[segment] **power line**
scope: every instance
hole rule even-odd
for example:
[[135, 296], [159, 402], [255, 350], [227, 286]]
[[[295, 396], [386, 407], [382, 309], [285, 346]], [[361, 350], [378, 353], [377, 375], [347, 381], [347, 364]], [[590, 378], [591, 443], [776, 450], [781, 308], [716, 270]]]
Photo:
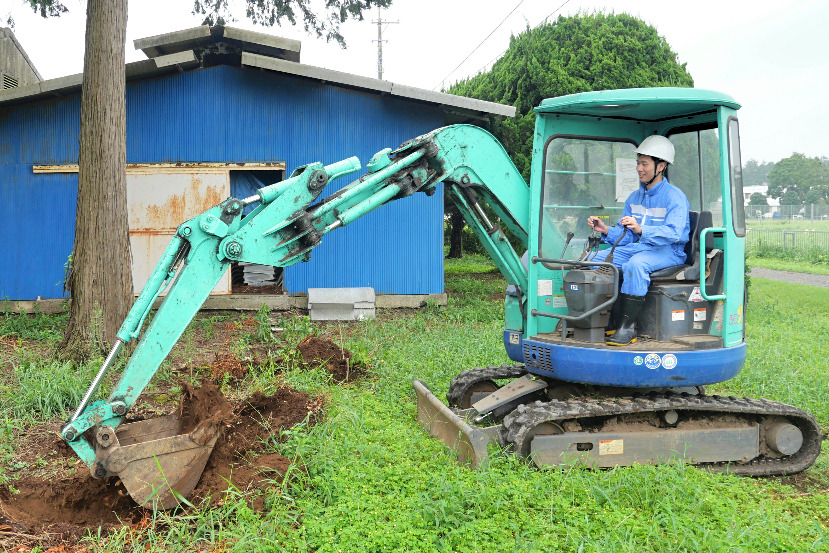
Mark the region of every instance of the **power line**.
[[[532, 28], [534, 29], [538, 27], [563, 8], [567, 4], [572, 0], [565, 0], [562, 4], [547, 16], [540, 22]], [[477, 71], [476, 74], [482, 72], [487, 67], [492, 64], [505, 54], [508, 49], [507, 48], [496, 56]]]
[[468, 60], [470, 56], [476, 52], [479, 47], [491, 37], [494, 32], [498, 30], [501, 26], [524, 1], [525, 0], [520, 0], [518, 3], [488, 35], [483, 39], [479, 45], [475, 47], [472, 52], [465, 57], [463, 61], [458, 64], [441, 82], [435, 85], [432, 90], [434, 90], [441, 84], [459, 68], [464, 63]]

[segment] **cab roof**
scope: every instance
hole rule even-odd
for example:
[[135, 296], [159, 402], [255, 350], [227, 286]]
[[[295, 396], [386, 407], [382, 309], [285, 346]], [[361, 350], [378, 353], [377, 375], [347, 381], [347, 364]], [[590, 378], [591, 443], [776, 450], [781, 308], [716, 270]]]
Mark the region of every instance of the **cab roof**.
[[719, 92], [690, 88], [656, 87], [652, 88], [624, 89], [581, 93], [546, 99], [534, 110], [538, 113], [554, 113], [600, 117], [632, 119], [646, 121], [659, 121], [716, 111], [721, 106], [737, 110], [741, 107], [732, 97]]

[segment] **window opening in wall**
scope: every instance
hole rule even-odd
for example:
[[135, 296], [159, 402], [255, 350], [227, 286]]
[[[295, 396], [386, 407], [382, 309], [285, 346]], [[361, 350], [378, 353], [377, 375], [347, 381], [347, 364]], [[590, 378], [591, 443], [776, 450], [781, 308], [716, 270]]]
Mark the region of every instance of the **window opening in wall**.
[[[233, 262], [231, 266], [231, 294], [284, 294], [284, 268], [243, 262]], [[238, 198], [244, 198], [255, 195], [258, 189], [275, 183], [284, 180], [284, 170], [233, 170], [230, 172], [231, 196]], [[256, 207], [252, 205], [245, 209], [245, 216]]]

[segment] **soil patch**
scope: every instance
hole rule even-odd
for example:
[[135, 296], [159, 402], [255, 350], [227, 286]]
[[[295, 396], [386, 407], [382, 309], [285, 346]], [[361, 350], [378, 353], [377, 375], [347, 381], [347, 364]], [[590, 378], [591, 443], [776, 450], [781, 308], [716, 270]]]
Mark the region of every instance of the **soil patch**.
[[[313, 422], [321, 407], [321, 401], [312, 399], [304, 393], [283, 387], [271, 395], [256, 394], [233, 406], [212, 383], [206, 383], [198, 388], [185, 386], [179, 412], [188, 429], [204, 424], [218, 424], [222, 431], [200, 481], [190, 499], [195, 505], [207, 500], [211, 506], [222, 501], [229, 482], [235, 490], [242, 492], [266, 488], [279, 482], [290, 464], [290, 460], [266, 449], [280, 438], [280, 430], [289, 428], [305, 420]], [[0, 549], [7, 550], [21, 546], [46, 548], [50, 546], [72, 545], [89, 532], [96, 535], [100, 527], [104, 535], [113, 529], [128, 525], [139, 525], [147, 511], [135, 504], [117, 478], [94, 480], [82, 463], [76, 463], [73, 474], [50, 477], [25, 477], [0, 488]], [[69, 464], [74, 452], [53, 434], [49, 440], [40, 440], [41, 456]], [[252, 494], [252, 507], [263, 508], [261, 497]]]
[[277, 284], [272, 284], [257, 286], [241, 284], [234, 284], [232, 287], [232, 294], [253, 295], [282, 295], [285, 293], [282, 287]]
[[312, 369], [322, 365], [331, 374], [335, 382], [350, 382], [364, 375], [364, 368], [361, 364], [352, 362], [353, 355], [350, 351], [328, 340], [316, 336], [310, 335], [300, 342], [296, 348], [299, 353], [306, 368]]
[[[199, 501], [209, 499], [213, 506], [222, 500], [222, 491], [228, 489], [228, 481], [238, 492], [245, 492], [254, 488], [265, 489], [281, 479], [290, 464], [290, 460], [276, 453], [264, 453], [270, 443], [280, 440], [280, 430], [288, 429], [308, 418], [312, 424], [322, 405], [320, 400], [313, 400], [304, 393], [282, 387], [274, 395], [264, 395], [258, 392], [237, 407], [236, 415], [228, 422], [209, 459], [201, 479], [193, 493], [192, 500]], [[255, 498], [253, 508], [261, 508], [261, 498]]]
[[[354, 361], [352, 352], [327, 339], [313, 335], [309, 335], [297, 344], [294, 349], [299, 355], [301, 366], [307, 370], [311, 370], [322, 367], [332, 375], [334, 382], [338, 383], [351, 382], [365, 375], [365, 366], [360, 362]], [[249, 348], [242, 356], [233, 352], [222, 351], [214, 353], [214, 358], [211, 368], [211, 377], [217, 381], [228, 377], [232, 380], [239, 381], [245, 377], [252, 366], [262, 365], [271, 359], [278, 364], [286, 360], [282, 357], [276, 357], [277, 350], [273, 346], [262, 345]]]

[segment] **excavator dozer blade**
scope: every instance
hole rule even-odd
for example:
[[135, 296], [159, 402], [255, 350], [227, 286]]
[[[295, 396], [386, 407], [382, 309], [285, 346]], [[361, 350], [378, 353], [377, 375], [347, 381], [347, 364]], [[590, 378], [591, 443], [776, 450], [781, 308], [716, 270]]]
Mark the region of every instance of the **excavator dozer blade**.
[[182, 433], [182, 421], [178, 416], [172, 415], [123, 425], [115, 432], [116, 440], [105, 447], [99, 430], [97, 463], [106, 468], [107, 475], [117, 475], [132, 498], [141, 506], [154, 509], [170, 509], [181, 504], [196, 487], [220, 433], [213, 424], [200, 425], [190, 432]]
[[414, 380], [413, 384], [417, 397], [417, 418], [421, 427], [431, 435], [441, 440], [451, 449], [457, 452], [457, 460], [461, 463], [469, 463], [474, 469], [488, 460], [488, 450], [489, 436], [483, 431], [469, 425], [457, 414], [439, 400], [421, 380]]

